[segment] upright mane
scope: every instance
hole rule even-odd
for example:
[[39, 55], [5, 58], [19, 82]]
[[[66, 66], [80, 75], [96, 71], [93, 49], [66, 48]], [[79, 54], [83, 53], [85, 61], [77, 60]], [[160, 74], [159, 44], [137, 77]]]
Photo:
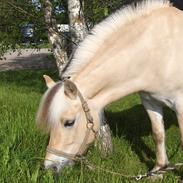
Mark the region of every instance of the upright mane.
[[154, 10], [161, 8], [170, 7], [171, 3], [167, 0], [145, 0], [135, 6], [134, 5], [130, 5], [117, 11], [117, 12], [111, 15], [103, 21], [94, 27], [90, 34], [87, 36], [83, 42], [81, 42], [74, 55], [73, 58], [64, 70], [63, 76], [73, 76], [77, 74], [79, 72], [89, 63], [96, 52], [102, 45], [108, 37], [110, 37], [112, 33], [119, 31], [121, 27], [131, 22], [144, 15], [146, 15], [150, 13]]

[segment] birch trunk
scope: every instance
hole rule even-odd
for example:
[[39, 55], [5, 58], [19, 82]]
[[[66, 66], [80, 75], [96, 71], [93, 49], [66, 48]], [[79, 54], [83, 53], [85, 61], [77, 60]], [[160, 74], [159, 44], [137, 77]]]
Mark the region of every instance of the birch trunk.
[[64, 42], [64, 38], [60, 38], [62, 37], [58, 34], [57, 29], [56, 21], [52, 18], [52, 10], [53, 12], [52, 3], [49, 1], [51, 0], [44, 0], [43, 2], [44, 12], [44, 16], [46, 25], [48, 32], [48, 37], [49, 41], [52, 46], [52, 51], [54, 56], [56, 60], [57, 67], [60, 75], [64, 64], [68, 61], [68, 57], [65, 49], [63, 48], [65, 47]]
[[84, 17], [83, 10], [83, 4], [80, 3], [83, 1], [79, 0], [68, 0], [68, 9], [70, 25], [71, 37], [73, 43], [76, 43], [71, 46], [73, 46], [72, 49], [75, 50], [78, 44], [84, 39], [88, 32], [87, 29]]

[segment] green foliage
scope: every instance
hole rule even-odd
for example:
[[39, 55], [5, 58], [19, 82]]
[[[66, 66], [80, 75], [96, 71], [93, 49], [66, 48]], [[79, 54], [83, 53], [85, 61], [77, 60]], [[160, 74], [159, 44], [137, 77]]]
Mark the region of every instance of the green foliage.
[[[32, 3], [32, 0], [17, 0], [19, 1], [13, 0], [9, 1], [5, 0], [1, 0], [0, 3], [0, 58], [8, 49], [13, 50], [19, 47], [23, 40], [23, 35], [21, 31], [21, 27], [27, 24], [34, 24], [35, 29], [34, 30], [34, 39], [33, 37], [35, 43], [39, 44], [39, 40], [47, 41], [47, 36], [46, 27], [44, 22], [43, 1], [44, 0], [37, 1], [33, 1], [38, 3]], [[94, 0], [92, 1], [88, 0], [84, 0], [84, 8], [86, 20], [91, 27], [102, 20], [114, 11], [123, 5], [131, 2], [138, 1], [136, 0], [112, 0], [114, 1], [108, 0], [105, 1], [101, 0]], [[56, 20], [57, 24], [68, 23], [67, 6], [67, 0], [62, 1], [60, 0], [52, 1], [53, 5], [53, 16]], [[61, 13], [58, 13], [60, 9], [65, 10]], [[38, 5], [40, 1], [40, 6]]]
[[[10, 50], [14, 50], [20, 46], [20, 45], [23, 41], [23, 35], [21, 31], [22, 26], [29, 24], [33, 24], [34, 26], [34, 35], [33, 39], [34, 45], [36, 48], [39, 44], [40, 40], [43, 40], [45, 44], [46, 43], [48, 42], [47, 39], [47, 31], [46, 26], [44, 20], [44, 15], [42, 3], [42, 0], [40, 0], [41, 5], [40, 3], [39, 5], [39, 1], [34, 1], [38, 3], [32, 3], [32, 1], [28, 0], [18, 0], [20, 1], [12, 0], [10, 1], [2, 0], [0, 2], [0, 54], [0, 58], [8, 49]], [[67, 5], [66, 0], [64, 1], [56, 0], [54, 1], [53, 2], [53, 17], [57, 20], [57, 24], [64, 23], [68, 23], [67, 9]], [[57, 9], [62, 8], [64, 10], [63, 13], [58, 13]]]
[[[135, 183], [136, 181], [129, 180], [119, 176], [99, 171], [100, 170], [93, 171], [89, 170], [80, 163], [71, 168], [65, 168], [56, 181], [54, 176], [51, 171], [45, 171], [43, 167], [43, 160], [47, 143], [48, 136], [43, 134], [36, 128], [35, 121], [35, 117], [40, 98], [46, 89], [45, 83], [42, 78], [42, 74], [48, 74], [57, 79], [57, 73], [53, 74], [55, 71], [17, 71], [15, 72], [0, 72], [0, 79], [0, 146], [0, 182], [22, 183], [31, 183], [35, 182], [42, 183], [52, 183], [56, 182], [65, 183], [122, 183]], [[140, 173], [144, 173], [148, 170], [152, 168], [155, 161], [155, 149], [151, 134], [151, 129], [149, 120], [146, 113], [143, 108], [137, 95], [132, 95], [114, 103], [106, 108], [107, 119], [110, 124], [112, 132], [112, 136], [114, 147], [114, 153], [106, 158], [101, 157], [99, 152], [93, 147], [89, 150], [87, 156], [90, 161], [96, 165], [110, 170], [120, 172], [129, 175], [135, 175]], [[182, 160], [182, 153], [181, 149], [177, 148], [179, 144], [179, 131], [174, 113], [166, 109], [165, 112], [165, 122], [167, 138], [167, 144], [168, 156], [172, 163], [177, 162]], [[175, 172], [167, 173], [162, 181], [159, 180], [154, 182], [178, 183], [178, 176], [181, 176], [183, 171], [181, 169]], [[143, 180], [142, 183], [151, 182], [150, 180]]]
[[[59, 0], [55, 0], [53, 3], [53, 9], [54, 9], [53, 13], [54, 17], [56, 20], [57, 24], [67, 24], [69, 21], [67, 11], [68, 13], [67, 4], [67, 0], [61, 0], [63, 1]], [[59, 10], [57, 9], [61, 9], [65, 12], [59, 13], [55, 10]]]
[[85, 15], [85, 17], [88, 23], [93, 25], [101, 21], [106, 17], [110, 15], [112, 13], [119, 9], [125, 5], [138, 2], [139, 0], [106, 0], [107, 1], [99, 0], [93, 0], [92, 2], [89, 0], [84, 0], [85, 5], [84, 9]]
[[35, 31], [35, 41], [39, 38], [44, 38], [46, 34], [43, 34], [43, 29], [45, 32], [45, 29], [42, 11], [37, 10], [35, 6], [28, 0], [21, 0], [17, 1], [13, 0], [11, 1], [1, 0], [0, 3], [0, 52], [0, 56], [8, 49], [16, 49], [20, 43], [22, 43], [23, 39], [23, 35], [21, 31], [22, 26], [26, 25], [27, 24], [34, 24], [36, 28]]

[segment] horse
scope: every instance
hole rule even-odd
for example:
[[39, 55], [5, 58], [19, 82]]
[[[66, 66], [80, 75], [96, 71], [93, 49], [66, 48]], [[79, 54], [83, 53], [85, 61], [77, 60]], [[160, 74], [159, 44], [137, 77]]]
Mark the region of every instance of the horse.
[[130, 5], [119, 10], [97, 25], [79, 46], [76, 50], [72, 59], [65, 67], [63, 72], [61, 81], [55, 82], [48, 76], [44, 76], [48, 89], [43, 96], [38, 109], [37, 118], [37, 123], [39, 127], [50, 134], [44, 165], [46, 169], [53, 169], [57, 171], [61, 170], [65, 166], [71, 164], [81, 156], [84, 155], [88, 147], [95, 139], [100, 129], [101, 113], [104, 107], [112, 102], [130, 94], [138, 92], [151, 121], [153, 138], [155, 143], [156, 151], [156, 161], [152, 171], [157, 171], [169, 164], [165, 146], [165, 132], [162, 107], [165, 105], [174, 110], [177, 116], [180, 129], [181, 139], [181, 144], [183, 147], [183, 60], [183, 13], [179, 10], [172, 6], [170, 2], [166, 0], [147, 0], [135, 6]]

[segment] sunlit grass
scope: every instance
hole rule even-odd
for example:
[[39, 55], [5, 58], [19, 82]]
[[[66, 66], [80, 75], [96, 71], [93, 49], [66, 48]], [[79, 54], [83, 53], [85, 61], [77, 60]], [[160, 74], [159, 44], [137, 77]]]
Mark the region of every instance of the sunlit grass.
[[[43, 74], [48, 73], [57, 79], [55, 71], [17, 71], [15, 72], [4, 72], [0, 73], [0, 182], [22, 183], [33, 182], [48, 183], [56, 182], [54, 177], [51, 171], [45, 171], [42, 165], [46, 146], [48, 136], [43, 134], [36, 128], [35, 121], [35, 117], [40, 98], [46, 88], [42, 78]], [[99, 153], [94, 147], [89, 150], [87, 157], [92, 163], [103, 168], [129, 175], [134, 175], [145, 172], [152, 168], [155, 161], [155, 149], [151, 134], [151, 129], [149, 120], [147, 115], [140, 103], [138, 95], [134, 94], [114, 103], [106, 108], [106, 115], [111, 127], [113, 137], [114, 151], [111, 155], [106, 158], [101, 157]], [[78, 162], [74, 167], [64, 169], [57, 180], [57, 182], [70, 183], [107, 183], [136, 182], [116, 175], [114, 175], [97, 170], [93, 171], [89, 170]], [[166, 115], [165, 120], [167, 139], [167, 151], [172, 163], [182, 160], [182, 152], [180, 148], [177, 148], [179, 144], [179, 131], [174, 113], [166, 109], [165, 111]], [[162, 182], [171, 183], [178, 182], [177, 176], [183, 175], [181, 168], [179, 172], [167, 173], [162, 181], [158, 180], [157, 182]], [[150, 180], [144, 180], [140, 182], [150, 182]]]

